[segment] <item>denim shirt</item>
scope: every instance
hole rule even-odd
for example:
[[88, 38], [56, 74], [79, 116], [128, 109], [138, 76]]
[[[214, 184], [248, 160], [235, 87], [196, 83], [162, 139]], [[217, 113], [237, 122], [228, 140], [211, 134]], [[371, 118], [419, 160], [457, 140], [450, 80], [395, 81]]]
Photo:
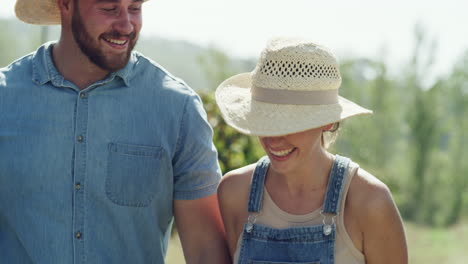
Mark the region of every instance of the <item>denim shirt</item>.
[[216, 150], [212, 142], [212, 130], [207, 121], [201, 100], [194, 91], [153, 62], [136, 52], [132, 53], [129, 63], [122, 69], [80, 91], [75, 85], [65, 79], [56, 69], [51, 58], [52, 43], [47, 43], [34, 52], [0, 69], [0, 263], [163, 263], [173, 219], [173, 199], [196, 199], [215, 193], [220, 176]]

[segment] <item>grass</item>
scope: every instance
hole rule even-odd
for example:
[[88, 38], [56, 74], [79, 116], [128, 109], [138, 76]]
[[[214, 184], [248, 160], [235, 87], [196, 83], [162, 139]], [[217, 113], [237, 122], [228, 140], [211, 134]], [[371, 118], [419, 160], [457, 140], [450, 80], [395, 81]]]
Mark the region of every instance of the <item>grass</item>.
[[[458, 264], [464, 264], [468, 263], [468, 221], [465, 221], [449, 228], [428, 227], [406, 222], [405, 225], [408, 244], [409, 256], [409, 263], [414, 264], [439, 264], [443, 263]], [[171, 240], [166, 259], [166, 264], [180, 264], [185, 263], [179, 239], [176, 234]]]
[[166, 264], [181, 264], [185, 263], [184, 257], [182, 251], [182, 249], [179, 238], [177, 233], [174, 233], [174, 234], [169, 243], [168, 249], [166, 257]]
[[462, 264], [468, 263], [468, 220], [449, 228], [431, 228], [410, 223], [405, 224], [406, 228], [409, 252], [409, 263], [420, 264], [432, 264], [439, 263]]

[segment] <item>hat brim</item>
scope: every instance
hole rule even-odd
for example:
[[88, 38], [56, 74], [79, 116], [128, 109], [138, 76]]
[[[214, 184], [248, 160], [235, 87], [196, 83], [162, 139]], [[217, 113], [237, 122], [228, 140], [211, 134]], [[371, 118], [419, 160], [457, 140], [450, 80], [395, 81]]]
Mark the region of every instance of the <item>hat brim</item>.
[[15, 6], [15, 12], [17, 17], [24, 22], [29, 24], [44, 25], [54, 25], [61, 24], [61, 20], [60, 13], [56, 0], [44, 0], [40, 1], [34, 0], [17, 0]]
[[[17, 18], [24, 22], [29, 24], [42, 25], [57, 25], [61, 24], [61, 18], [60, 11], [57, 4], [57, 0], [17, 0], [15, 6], [15, 13]], [[149, 0], [143, 0], [144, 3]]]
[[353, 116], [368, 114], [372, 114], [372, 111], [362, 107], [351, 101], [339, 96], [338, 103], [325, 105], [306, 105], [276, 104], [268, 103], [252, 100], [251, 95], [251, 90], [252, 84], [251, 77], [251, 73], [243, 73], [234, 76], [226, 80], [218, 86], [215, 95], [216, 101], [223, 117], [227, 124], [231, 126], [240, 132], [248, 135], [265, 136], [277, 136], [300, 132], [340, 121]]

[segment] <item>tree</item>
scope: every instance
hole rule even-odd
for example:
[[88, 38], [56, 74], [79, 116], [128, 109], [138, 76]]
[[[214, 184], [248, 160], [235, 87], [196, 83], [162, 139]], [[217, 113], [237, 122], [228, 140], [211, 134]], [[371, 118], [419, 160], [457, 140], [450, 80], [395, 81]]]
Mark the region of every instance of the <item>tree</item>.
[[234, 64], [232, 60], [221, 51], [215, 48], [211, 48], [209, 53], [199, 58], [199, 62], [201, 67], [204, 71], [208, 81], [210, 83], [209, 87], [213, 87], [212, 91], [200, 91], [203, 102], [208, 115], [208, 119], [214, 130], [214, 135], [213, 140], [215, 145], [218, 150], [218, 157], [221, 168], [224, 174], [229, 171], [257, 161], [263, 154], [261, 147], [257, 139], [254, 137], [241, 134], [226, 124], [222, 118], [214, 99], [214, 94], [213, 90], [223, 81], [229, 77], [240, 72], [250, 71], [249, 64], [250, 66], [254, 63], [248, 61], [244, 61], [238, 64]]
[[448, 205], [449, 209], [445, 222], [446, 226], [456, 223], [462, 215], [462, 210], [464, 207], [463, 194], [466, 193], [468, 182], [467, 176], [468, 174], [468, 165], [465, 159], [468, 155], [468, 123], [467, 119], [468, 111], [468, 50], [454, 68], [453, 72], [446, 81], [447, 93], [445, 105], [447, 106], [446, 118], [449, 120], [450, 129], [447, 137], [449, 141], [447, 145], [450, 152], [450, 172], [452, 179], [450, 186], [452, 196], [451, 203]]

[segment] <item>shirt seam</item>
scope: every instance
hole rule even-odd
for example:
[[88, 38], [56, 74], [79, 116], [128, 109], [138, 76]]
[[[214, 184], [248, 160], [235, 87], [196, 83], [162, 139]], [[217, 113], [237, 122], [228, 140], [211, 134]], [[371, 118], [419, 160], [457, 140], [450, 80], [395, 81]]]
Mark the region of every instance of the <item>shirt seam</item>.
[[202, 187], [197, 188], [189, 190], [175, 190], [175, 193], [188, 193], [202, 191], [218, 185], [218, 183], [211, 183], [213, 184], [205, 185]]
[[179, 152], [181, 145], [182, 132], [185, 124], [184, 125], [184, 120], [187, 110], [187, 106], [188, 96], [186, 96], [184, 100], [184, 106], [180, 122], [180, 125], [177, 137], [177, 141], [175, 150], [174, 155]]

